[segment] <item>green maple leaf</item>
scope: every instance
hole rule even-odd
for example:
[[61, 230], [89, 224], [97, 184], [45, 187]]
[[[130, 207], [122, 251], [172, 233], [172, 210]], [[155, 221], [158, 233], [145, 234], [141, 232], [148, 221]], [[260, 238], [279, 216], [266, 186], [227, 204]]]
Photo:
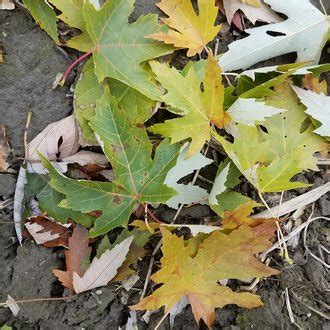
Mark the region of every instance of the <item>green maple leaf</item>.
[[49, 185], [49, 181], [48, 176], [44, 175], [33, 174], [27, 173], [27, 182], [25, 194], [25, 198], [27, 199], [33, 196], [37, 197], [38, 201], [38, 206], [41, 211], [47, 213], [48, 216], [52, 217], [55, 221], [63, 223], [67, 223], [68, 219], [74, 219], [75, 222], [83, 225], [86, 227], [91, 227], [95, 218], [90, 215], [64, 208], [63, 208], [58, 205], [65, 196], [61, 194], [55, 190]]
[[49, 2], [59, 10], [62, 11], [58, 18], [70, 26], [78, 29], [83, 33], [70, 39], [66, 42], [66, 46], [76, 49], [83, 52], [87, 52], [94, 47], [91, 39], [86, 30], [86, 23], [84, 18], [83, 11], [84, 0], [49, 0]]
[[100, 82], [103, 81], [107, 76], [118, 80], [137, 90], [152, 99], [158, 99], [162, 93], [161, 90], [152, 79], [151, 75], [141, 67], [141, 63], [172, 52], [174, 48], [158, 41], [144, 37], [150, 34], [166, 31], [166, 27], [162, 26], [158, 23], [157, 15], [150, 14], [142, 17], [132, 24], [128, 24], [128, 19], [133, 9], [134, 0], [112, 0], [105, 3], [100, 10], [96, 10], [93, 5], [88, 2], [84, 4], [83, 10], [86, 23], [86, 29], [95, 47], [92, 49], [95, 68], [95, 72]]
[[267, 133], [255, 126], [248, 126], [240, 124], [236, 126], [239, 137], [234, 139], [234, 143], [230, 143], [216, 133], [214, 135], [222, 145], [228, 155], [245, 177], [261, 192], [275, 192], [304, 187], [309, 186], [304, 183], [290, 181], [293, 176], [304, 170], [311, 169], [317, 170], [316, 160], [313, 156], [316, 152], [325, 150], [326, 147], [323, 140], [311, 131], [314, 127], [310, 126], [304, 129], [303, 125], [307, 117], [304, 111], [304, 107], [298, 103], [298, 99], [287, 83], [284, 83], [274, 89], [273, 93], [267, 99], [267, 103], [288, 110], [284, 113], [278, 114], [265, 120], [262, 124], [267, 130]]
[[179, 152], [179, 145], [169, 145], [168, 141], [163, 141], [156, 150], [154, 158], [151, 158], [152, 146], [144, 128], [132, 126], [129, 122], [125, 111], [117, 106], [116, 100], [111, 96], [107, 88], [104, 95], [96, 104], [96, 114], [91, 120], [90, 125], [99, 138], [105, 154], [112, 165], [115, 172], [116, 178], [112, 183], [70, 179], [57, 172], [46, 159], [42, 157], [43, 165], [49, 169], [51, 178], [50, 183], [53, 188], [67, 197], [61, 202], [60, 206], [86, 213], [97, 210], [101, 211], [102, 215], [95, 221], [94, 227], [90, 232], [90, 237], [95, 237], [119, 226], [126, 226], [136, 203], [163, 203], [176, 194], [175, 190], [163, 184], [169, 169], [175, 165]]
[[[149, 128], [150, 131], [171, 138], [172, 143], [184, 140], [190, 138], [191, 142], [187, 156], [189, 157], [200, 151], [206, 142], [211, 139], [210, 124], [212, 123], [219, 127], [223, 127], [223, 125], [230, 121], [230, 117], [223, 111], [224, 95], [224, 88], [221, 82], [221, 72], [214, 57], [209, 55], [205, 68], [204, 80], [199, 79], [192, 67], [186, 75], [182, 75], [179, 71], [166, 65], [155, 62], [151, 63], [151, 67], [156, 75], [156, 79], [166, 88], [167, 92], [162, 98], [165, 103], [171, 107], [173, 112], [183, 115], [182, 117], [165, 121], [165, 123], [157, 124]], [[203, 83], [203, 92], [201, 89], [201, 83]]]
[[99, 83], [94, 71], [94, 67], [92, 59], [89, 59], [84, 66], [80, 77], [75, 88], [75, 97], [74, 101], [75, 107], [75, 116], [82, 130], [82, 144], [92, 145], [96, 144], [95, 134], [89, 124], [90, 120], [95, 114], [95, 109], [96, 101], [101, 98], [104, 92], [104, 86], [109, 86], [111, 93], [116, 99], [119, 106], [125, 110], [131, 124], [142, 124], [152, 116], [152, 111], [156, 102], [148, 98], [134, 89], [114, 79], [108, 79], [103, 85]]

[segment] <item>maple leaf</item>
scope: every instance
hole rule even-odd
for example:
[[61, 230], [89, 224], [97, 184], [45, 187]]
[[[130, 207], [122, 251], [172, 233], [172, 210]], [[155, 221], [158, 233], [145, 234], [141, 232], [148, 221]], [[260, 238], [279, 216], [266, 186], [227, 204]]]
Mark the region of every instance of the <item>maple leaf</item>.
[[[75, 89], [75, 116], [82, 130], [82, 137], [81, 141], [83, 145], [92, 145], [96, 144], [96, 140], [94, 132], [89, 125], [89, 121], [95, 114], [95, 105], [97, 100], [101, 98], [104, 92], [104, 88], [103, 85], [99, 84], [97, 77], [94, 72], [94, 65], [92, 59], [89, 59], [84, 66], [80, 78], [77, 82]], [[126, 110], [129, 121], [133, 124], [143, 124], [146, 120], [150, 118], [152, 114], [152, 110], [156, 102], [148, 98], [134, 89], [114, 79], [108, 79], [107, 83], [104, 83], [104, 86], [109, 85], [111, 93], [116, 99], [119, 106]]]
[[100, 258], [95, 257], [90, 265], [87, 269], [83, 276], [79, 275], [77, 272], [73, 271], [73, 286], [76, 293], [79, 293], [93, 289], [98, 287], [107, 285], [110, 280], [114, 278], [117, 272], [118, 268], [122, 265], [125, 260], [131, 244], [134, 237], [129, 237], [125, 239], [125, 240], [118, 244], [111, 250], [107, 250], [102, 254]]
[[235, 0], [223, 0], [223, 5], [226, 16], [228, 23], [232, 22], [234, 17], [238, 10], [241, 10], [250, 21], [255, 25], [257, 20], [272, 23], [276, 23], [281, 21], [280, 17], [271, 9], [267, 5], [262, 2], [258, 0], [249, 1]]
[[[303, 130], [303, 123], [307, 117], [302, 106], [288, 84], [285, 83], [276, 87], [271, 95], [267, 97], [268, 104], [287, 109], [286, 112], [273, 116], [265, 120], [262, 124], [266, 129], [267, 133], [256, 127], [239, 124], [236, 127], [240, 138], [234, 138], [234, 143], [230, 143], [214, 132], [215, 136], [222, 145], [228, 155], [243, 175], [261, 192], [275, 192], [309, 186], [303, 183], [290, 181], [293, 176], [307, 169], [317, 170], [316, 160], [313, 156], [315, 152], [325, 150], [326, 146], [323, 140], [312, 132], [313, 127], [311, 126]], [[291, 125], [294, 121], [295, 125]]]
[[330, 137], [330, 97], [323, 94], [318, 94], [314, 92], [305, 90], [300, 88], [296, 86], [292, 86], [293, 89], [301, 101], [307, 108], [306, 113], [321, 123], [320, 127], [314, 130], [315, 133], [325, 137]]
[[192, 247], [196, 238], [186, 241], [180, 238], [166, 230], [162, 229], [163, 241], [161, 265], [162, 269], [152, 276], [152, 280], [163, 285], [136, 305], [130, 307], [135, 310], [153, 310], [165, 305], [165, 314], [169, 312], [182, 298], [187, 297], [197, 323], [201, 318], [210, 327], [214, 320], [214, 309], [223, 307], [228, 304], [235, 304], [242, 307], [251, 308], [261, 306], [262, 302], [258, 296], [250, 293], [234, 293], [229, 287], [219, 286], [218, 281], [224, 279], [246, 279], [250, 277], [260, 277], [271, 276], [279, 272], [266, 266], [255, 258], [255, 254], [268, 248], [271, 244], [269, 240], [273, 235], [276, 226], [272, 221], [253, 228], [243, 225], [227, 235], [218, 231], [213, 232], [198, 246], [198, 250]]
[[320, 81], [320, 77], [318, 76], [313, 76], [313, 74], [306, 74], [302, 81], [302, 87], [312, 91], [318, 94], [324, 93], [322, 94], [327, 95], [327, 81], [325, 80]]
[[[283, 22], [278, 23], [245, 30], [250, 35], [244, 39], [238, 40], [229, 45], [229, 49], [219, 60], [219, 64], [224, 72], [234, 70], [247, 68], [261, 61], [281, 55], [293, 52], [297, 52], [297, 62], [311, 61], [318, 62], [321, 55], [322, 49], [328, 38], [328, 18], [323, 14], [308, 0], [265, 0], [265, 3], [270, 5], [274, 11], [282, 13], [289, 18]], [[273, 33], [277, 34], [274, 37]]]
[[152, 80], [150, 74], [141, 68], [141, 63], [172, 52], [174, 48], [149, 38], [145, 38], [146, 35], [159, 32], [165, 29], [157, 22], [157, 16], [151, 14], [140, 18], [132, 24], [128, 24], [128, 19], [133, 9], [134, 0], [112, 0], [105, 3], [100, 10], [96, 10], [93, 5], [87, 2], [84, 5], [83, 10], [86, 23], [86, 29], [92, 40], [94, 45], [93, 52], [93, 57], [96, 75], [101, 83], [107, 77], [113, 78], [137, 90], [152, 99], [158, 99], [162, 92]]
[[74, 228], [72, 236], [69, 239], [68, 249], [65, 253], [66, 261], [66, 271], [55, 269], [53, 271], [54, 274], [64, 286], [68, 288], [73, 289], [73, 272], [74, 272], [82, 277], [89, 263], [89, 257], [91, 252], [91, 248], [89, 247], [88, 232], [82, 226], [78, 225]]
[[201, 83], [192, 67], [185, 76], [174, 68], [170, 68], [164, 64], [152, 62], [151, 66], [156, 75], [156, 78], [162, 85], [167, 90], [167, 94], [162, 97], [163, 101], [174, 109], [172, 111], [185, 116], [165, 121], [165, 123], [153, 125], [149, 130], [154, 133], [160, 134], [166, 137], [171, 137], [171, 142], [174, 143], [189, 138], [192, 140], [187, 155], [188, 158], [201, 150], [207, 140], [208, 142], [211, 138], [210, 129], [210, 122], [220, 128], [231, 119], [223, 109], [224, 95], [224, 88], [221, 82], [221, 72], [213, 56], [210, 53], [205, 66], [205, 73], [203, 81], [204, 91], [202, 92], [200, 87]]
[[167, 201], [166, 205], [177, 210], [180, 204], [187, 204], [198, 203], [203, 204], [207, 203], [208, 194], [206, 190], [202, 188], [191, 183], [186, 184], [178, 183], [179, 180], [195, 171], [200, 169], [212, 163], [212, 160], [204, 156], [200, 152], [187, 159], [185, 158], [189, 148], [189, 144], [187, 143], [181, 148], [179, 156], [176, 165], [171, 169], [169, 171], [164, 182], [167, 186], [171, 187], [176, 190], [178, 194]]
[[118, 226], [126, 226], [130, 216], [136, 203], [163, 203], [175, 195], [175, 191], [163, 184], [164, 180], [169, 169], [174, 166], [179, 153], [179, 147], [175, 145], [170, 146], [166, 140], [161, 143], [157, 149], [153, 161], [151, 157], [151, 144], [144, 128], [133, 126], [129, 123], [126, 113], [123, 109], [118, 108], [116, 101], [110, 94], [107, 88], [104, 95], [96, 104], [96, 114], [91, 120], [90, 125], [98, 136], [104, 152], [114, 169], [116, 180], [112, 182], [96, 182], [70, 179], [57, 172], [46, 159], [42, 157], [44, 166], [48, 168], [51, 176], [50, 185], [55, 189], [66, 196], [65, 200], [61, 202], [60, 206], [86, 213], [98, 210], [103, 213], [95, 222], [94, 227], [90, 232], [90, 236], [94, 237], [104, 233]]
[[235, 165], [228, 158], [220, 164], [218, 168], [217, 174], [213, 185], [209, 195], [209, 204], [213, 211], [215, 211], [219, 216], [223, 217], [225, 211], [234, 211], [238, 207], [243, 204], [251, 203], [254, 207], [260, 205], [249, 198], [235, 191], [230, 190], [240, 183], [239, 177], [241, 174]]
[[106, 236], [103, 238], [97, 250], [97, 257], [100, 258], [103, 253], [107, 250], [111, 250], [115, 245], [119, 244], [129, 237], [134, 237], [128, 253], [127, 254], [126, 259], [123, 263], [118, 269], [116, 276], [111, 280], [113, 282], [125, 280], [129, 276], [135, 273], [135, 271], [129, 267], [134, 264], [141, 258], [145, 255], [146, 251], [144, 248], [144, 246], [148, 241], [151, 234], [148, 232], [135, 229], [131, 231], [124, 229], [118, 237], [117, 237], [115, 243], [111, 244], [108, 237]]
[[162, 19], [170, 28], [170, 31], [166, 33], [162, 32], [149, 35], [148, 37], [158, 40], [163, 41], [168, 44], [172, 44], [176, 47], [183, 48], [188, 48], [187, 56], [189, 57], [202, 52], [204, 47], [210, 42], [211, 42], [221, 29], [221, 25], [213, 26], [217, 17], [218, 10], [213, 0], [198, 0], [198, 11], [199, 15], [197, 15], [190, 0], [183, 0], [179, 1], [175, 0], [163, 0], [156, 5], [166, 14], [170, 17]]
[[67, 246], [70, 233], [68, 229], [70, 225], [63, 225], [54, 221], [51, 219], [41, 215], [39, 216], [33, 216], [28, 218], [25, 226], [28, 231], [37, 243], [42, 245], [46, 247]]
[[55, 13], [53, 9], [46, 1], [42, 0], [23, 0], [23, 3], [29, 11], [34, 19], [39, 24], [41, 28], [45, 30], [52, 39], [58, 44], [60, 44], [58, 37], [57, 26], [56, 21], [57, 23], [57, 18]]
[[95, 218], [87, 214], [84, 214], [80, 212], [64, 208], [63, 208], [58, 205], [65, 196], [61, 194], [52, 188], [49, 184], [49, 179], [46, 175], [42, 175], [27, 173], [26, 175], [27, 183], [25, 193], [25, 199], [28, 200], [32, 197], [36, 197], [38, 201], [38, 206], [41, 211], [47, 213], [47, 216], [51, 217], [57, 221], [63, 224], [67, 223], [68, 219], [72, 219], [77, 223], [81, 224], [86, 227], [90, 227], [94, 223]]
[[231, 211], [225, 211], [223, 218], [221, 222], [221, 230], [224, 232], [230, 232], [236, 229], [244, 223], [251, 227], [255, 227], [265, 222], [272, 221], [272, 220], [276, 221], [276, 219], [262, 218], [251, 218], [250, 215], [252, 212], [254, 205], [255, 204], [251, 201], [238, 206], [235, 210]]

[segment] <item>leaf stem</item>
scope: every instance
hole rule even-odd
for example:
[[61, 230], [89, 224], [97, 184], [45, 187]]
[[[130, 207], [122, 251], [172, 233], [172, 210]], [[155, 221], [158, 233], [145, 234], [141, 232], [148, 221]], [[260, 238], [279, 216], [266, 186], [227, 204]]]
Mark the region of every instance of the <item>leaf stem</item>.
[[62, 87], [66, 81], [66, 80], [68, 76], [72, 70], [78, 63], [82, 61], [88, 57], [93, 54], [94, 49], [93, 49], [79, 57], [74, 61], [70, 64], [70, 65], [66, 70], [63, 75], [59, 83], [60, 86]]

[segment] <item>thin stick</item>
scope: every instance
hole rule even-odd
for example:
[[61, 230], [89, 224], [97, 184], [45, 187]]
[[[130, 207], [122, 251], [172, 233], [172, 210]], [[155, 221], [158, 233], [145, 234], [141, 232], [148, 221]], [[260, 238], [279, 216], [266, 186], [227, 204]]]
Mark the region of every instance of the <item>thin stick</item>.
[[160, 326], [169, 314], [170, 313], [170, 309], [168, 312], [163, 315], [163, 316], [154, 329], [157, 330], [158, 330]]
[[[279, 241], [281, 253], [284, 251], [284, 256], [285, 260], [291, 264], [292, 264], [292, 261], [289, 256], [286, 243], [284, 239], [284, 236], [278, 221], [276, 221], [276, 225], [278, 229], [278, 232], [280, 236], [280, 240]], [[272, 214], [273, 218], [276, 218], [274, 214], [263, 197], [261, 192], [258, 191], [259, 196], [261, 200], [271, 214]], [[281, 243], [282, 245], [283, 243], [283, 249], [282, 247]], [[282, 243], [281, 241], [282, 239]]]
[[286, 286], [284, 293], [285, 293], [285, 300], [287, 309], [289, 314], [290, 321], [293, 325], [295, 322], [295, 321], [291, 306], [289, 294], [288, 289]]
[[[50, 298], [52, 297], [46, 298], [38, 298], [22, 300], [15, 300], [15, 301], [17, 304], [22, 303], [36, 302], [51, 301], [58, 301], [69, 300], [74, 298], [78, 296], [77, 294], [72, 296], [66, 297], [58, 297]], [[0, 303], [0, 307], [5, 307], [9, 304], [7, 303]]]
[[[308, 220], [306, 225], [304, 229], [303, 240], [304, 247], [308, 253], [313, 258], [319, 262], [328, 269], [330, 268], [330, 265], [328, 264], [320, 258], [318, 257], [313, 253], [311, 251], [308, 247], [307, 244], [307, 236], [308, 228], [311, 223], [311, 216]], [[325, 220], [329, 221], [330, 219], [330, 218], [328, 218], [324, 217]]]
[[325, 16], [326, 14], [327, 16], [327, 12], [323, 4], [322, 0], [319, 0], [319, 2], [321, 6]]
[[162, 244], [162, 238], [158, 243], [153, 252], [150, 260], [147, 274], [144, 285], [140, 298], [141, 299], [143, 299], [146, 293], [147, 288], [149, 283], [152, 270], [153, 262], [154, 264], [154, 259], [156, 254], [160, 248]]
[[[286, 236], [284, 237], [284, 241], [286, 242], [301, 232], [307, 225], [307, 220], [306, 222], [302, 224], [296, 228]], [[280, 243], [278, 242], [276, 242], [272, 247], [260, 254], [260, 258], [263, 259], [271, 252], [280, 247]], [[309, 220], [310, 223], [314, 221], [322, 219], [325, 220], [330, 220], [330, 218], [329, 218], [321, 216], [320, 217], [316, 217]]]
[[32, 112], [30, 110], [27, 114], [27, 119], [24, 131], [24, 142], [25, 156], [25, 160], [29, 159], [28, 158], [28, 132], [31, 121], [32, 116]]

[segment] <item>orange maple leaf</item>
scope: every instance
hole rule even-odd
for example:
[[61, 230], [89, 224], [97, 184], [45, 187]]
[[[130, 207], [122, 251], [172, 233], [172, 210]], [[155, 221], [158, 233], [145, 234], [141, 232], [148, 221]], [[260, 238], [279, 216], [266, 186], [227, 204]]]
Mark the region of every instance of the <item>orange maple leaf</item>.
[[73, 272], [76, 272], [79, 276], [83, 276], [88, 265], [86, 262], [90, 256], [91, 250], [89, 246], [88, 231], [81, 226], [82, 225], [78, 225], [74, 228], [72, 236], [69, 239], [69, 245], [68, 243], [69, 250], [65, 251], [67, 271], [53, 269], [54, 274], [64, 286], [72, 290], [73, 290]]
[[229, 304], [235, 304], [242, 307], [251, 308], [261, 306], [262, 302], [259, 296], [245, 292], [234, 292], [228, 287], [219, 285], [218, 281], [224, 279], [239, 279], [244, 280], [248, 278], [270, 276], [278, 273], [278, 271], [268, 267], [255, 258], [255, 255], [271, 246], [269, 239], [273, 236], [276, 226], [273, 220], [253, 228], [245, 224], [227, 235], [219, 231], [212, 232], [199, 246], [197, 252], [192, 246], [196, 242], [195, 238], [187, 241], [172, 234], [168, 230], [162, 229], [163, 241], [163, 257], [161, 261], [162, 269], [152, 276], [152, 280], [163, 285], [149, 296], [130, 308], [137, 310], [153, 310], [165, 305], [165, 313], [169, 312], [177, 302], [186, 296], [191, 304], [194, 317], [198, 323], [202, 318], [209, 327], [213, 324], [215, 315], [214, 309]]

